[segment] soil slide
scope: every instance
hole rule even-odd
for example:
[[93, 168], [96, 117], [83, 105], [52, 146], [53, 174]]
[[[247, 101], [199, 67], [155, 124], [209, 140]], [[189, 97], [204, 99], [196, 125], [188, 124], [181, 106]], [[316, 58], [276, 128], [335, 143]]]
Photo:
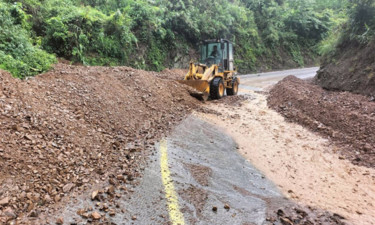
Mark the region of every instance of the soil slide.
[[22, 81], [12, 78], [10, 74], [0, 70], [0, 223], [1, 224], [17, 219], [37, 217], [40, 213], [73, 193], [79, 193], [90, 188], [91, 185], [106, 181], [115, 186], [124, 183], [131, 183], [140, 173], [140, 166], [148, 148], [174, 125], [183, 119], [191, 111], [201, 103], [189, 95], [185, 87], [174, 81], [158, 78], [167, 76], [158, 73], [141, 71], [126, 67], [89, 67], [58, 64], [50, 72]]
[[340, 45], [335, 55], [327, 57], [323, 60], [322, 67], [315, 78], [315, 82], [325, 89], [344, 91], [348, 91], [364, 95], [375, 96], [375, 53], [374, 55], [375, 47], [375, 40], [366, 45], [345, 42]]
[[296, 122], [305, 126], [312, 130], [317, 132], [332, 140], [341, 147], [341, 153], [348, 159], [357, 165], [365, 166], [375, 168], [375, 102], [370, 101], [370, 99], [361, 95], [358, 95], [347, 92], [333, 92], [324, 90], [320, 87], [291, 76], [284, 79], [272, 88], [269, 94], [268, 101], [269, 106], [277, 111], [290, 121]]
[[[375, 224], [375, 191], [374, 187], [375, 179], [375, 169], [354, 165], [350, 161], [343, 159], [337, 153], [339, 148], [327, 139], [296, 123], [291, 123], [278, 113], [267, 106], [267, 95], [250, 92], [242, 98], [243, 101], [232, 101], [236, 104], [227, 103], [228, 99], [211, 102], [207, 105], [211, 110], [220, 112], [220, 114], [197, 113], [199, 117], [218, 126], [220, 130], [227, 132], [238, 144], [238, 151], [268, 178], [277, 185], [285, 196], [293, 200], [301, 206], [289, 208], [292, 209], [315, 208], [330, 212], [334, 215], [331, 221], [319, 222], [315, 221], [311, 224], [334, 224], [333, 220], [344, 217], [351, 224], [362, 225], [370, 225]], [[282, 208], [280, 212], [276, 206], [274, 213], [270, 218], [285, 214], [297, 214], [294, 210], [289, 211]], [[282, 92], [290, 93], [285, 90], [281, 89], [278, 97], [284, 96]], [[293, 224], [283, 219], [280, 224]], [[309, 91], [305, 86], [301, 86], [302, 90]], [[294, 94], [297, 99], [301, 94]], [[321, 215], [318, 209], [317, 215]], [[302, 100], [309, 103], [307, 99]], [[326, 110], [320, 108], [316, 110]], [[289, 215], [289, 219], [294, 217]], [[297, 216], [293, 218], [301, 218]]]

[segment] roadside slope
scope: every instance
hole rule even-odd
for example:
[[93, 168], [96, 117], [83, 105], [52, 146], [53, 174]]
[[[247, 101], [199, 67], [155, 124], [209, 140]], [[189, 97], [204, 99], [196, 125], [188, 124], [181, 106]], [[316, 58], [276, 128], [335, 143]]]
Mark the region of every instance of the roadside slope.
[[375, 54], [373, 54], [375, 50], [375, 40], [366, 45], [361, 45], [355, 42], [348, 42], [342, 43], [338, 48], [334, 56], [329, 56], [323, 61], [322, 66], [315, 78], [316, 83], [325, 89], [343, 91], [348, 91], [359, 94], [371, 96], [375, 96]]

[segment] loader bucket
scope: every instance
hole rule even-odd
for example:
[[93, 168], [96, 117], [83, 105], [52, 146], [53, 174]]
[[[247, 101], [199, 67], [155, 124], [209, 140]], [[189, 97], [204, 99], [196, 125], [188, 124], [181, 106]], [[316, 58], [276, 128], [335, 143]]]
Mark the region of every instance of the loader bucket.
[[181, 80], [177, 82], [190, 86], [196, 90], [197, 91], [189, 91], [190, 95], [199, 99], [205, 101], [208, 99], [209, 93], [209, 82], [205, 80]]

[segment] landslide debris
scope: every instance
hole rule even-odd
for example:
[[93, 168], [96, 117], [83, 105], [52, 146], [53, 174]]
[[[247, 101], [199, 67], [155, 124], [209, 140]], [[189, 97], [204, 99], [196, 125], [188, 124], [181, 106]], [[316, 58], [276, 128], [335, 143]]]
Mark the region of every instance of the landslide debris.
[[[190, 96], [183, 86], [174, 81], [160, 79], [158, 73], [142, 71], [126, 67], [88, 67], [57, 64], [52, 71], [23, 81], [12, 78], [10, 74], [0, 70], [0, 224], [6, 223], [21, 217], [35, 217], [47, 207], [56, 203], [73, 192], [80, 192], [89, 188], [92, 184], [97, 182], [122, 183], [132, 182], [140, 173], [138, 168], [148, 149], [175, 124], [184, 118], [190, 111], [198, 106], [199, 101]], [[98, 214], [92, 214], [93, 219], [100, 219]]]
[[288, 76], [273, 87], [270, 92], [268, 98], [268, 105], [283, 115], [287, 120], [298, 123], [331, 139], [341, 147], [341, 153], [354, 164], [375, 168], [375, 103], [370, 98], [360, 95], [353, 94], [348, 92], [334, 92], [325, 90], [318, 86], [307, 82], [292, 76]]

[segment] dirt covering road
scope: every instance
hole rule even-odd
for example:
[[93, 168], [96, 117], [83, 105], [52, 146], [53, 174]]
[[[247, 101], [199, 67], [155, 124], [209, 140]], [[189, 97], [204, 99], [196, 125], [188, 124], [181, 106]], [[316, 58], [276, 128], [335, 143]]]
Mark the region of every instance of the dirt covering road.
[[373, 203], [375, 199], [375, 170], [354, 165], [348, 161], [340, 159], [340, 155], [336, 151], [337, 147], [324, 138], [299, 125], [288, 122], [279, 114], [267, 106], [266, 96], [262, 94], [252, 93], [249, 99], [239, 105], [214, 103], [210, 103], [210, 109], [219, 110], [224, 116], [199, 113], [199, 117], [216, 125], [221, 129], [232, 136], [239, 146], [239, 152], [264, 174], [269, 179], [277, 185], [284, 195], [302, 205], [325, 210], [340, 215], [347, 219], [349, 223], [370, 225], [375, 223], [375, 207]]
[[339, 145], [340, 145], [340, 153], [355, 164], [368, 167], [375, 168], [375, 103], [372, 98], [354, 94], [347, 92], [334, 92], [324, 90], [318, 86], [291, 76], [284, 79], [273, 87], [268, 98], [268, 102], [271, 107], [283, 115], [290, 121], [299, 123], [325, 136]]
[[[272, 88], [270, 93], [265, 91], [270, 89], [268, 85], [254, 83], [260, 88], [261, 94], [257, 93], [246, 87], [251, 81], [245, 81], [240, 90], [249, 96], [247, 100], [239, 104], [224, 104], [220, 102], [213, 102], [209, 104], [211, 110], [220, 110], [223, 116], [219, 116], [212, 114], [200, 114], [201, 117], [217, 125], [231, 135], [240, 147], [239, 151], [257, 168], [279, 187], [285, 195], [301, 204], [319, 208], [338, 214], [346, 218], [353, 224], [375, 224], [375, 188], [375, 171], [372, 166], [372, 158], [370, 146], [366, 152], [362, 147], [371, 144], [373, 136], [371, 120], [373, 103], [366, 97], [345, 93], [328, 92], [318, 87], [296, 78], [288, 77]], [[267, 98], [270, 105], [282, 114], [285, 118], [268, 107]], [[337, 135], [331, 138], [332, 131]], [[232, 102], [227, 98], [224, 103]], [[295, 124], [290, 122], [296, 122], [306, 127]], [[352, 146], [361, 146], [357, 150]]]
[[95, 184], [109, 184], [103, 189], [111, 192], [122, 184], [131, 183], [140, 173], [140, 168], [147, 151], [163, 134], [180, 121], [200, 103], [186, 92], [184, 87], [176, 82], [159, 79], [157, 73], [147, 72], [125, 67], [114, 68], [73, 66], [59, 63], [53, 70], [45, 74], [23, 81], [12, 78], [8, 73], [0, 70], [0, 216], [0, 224], [10, 221], [31, 221], [45, 211], [52, 210], [51, 205], [70, 200], [71, 196], [81, 193]]

